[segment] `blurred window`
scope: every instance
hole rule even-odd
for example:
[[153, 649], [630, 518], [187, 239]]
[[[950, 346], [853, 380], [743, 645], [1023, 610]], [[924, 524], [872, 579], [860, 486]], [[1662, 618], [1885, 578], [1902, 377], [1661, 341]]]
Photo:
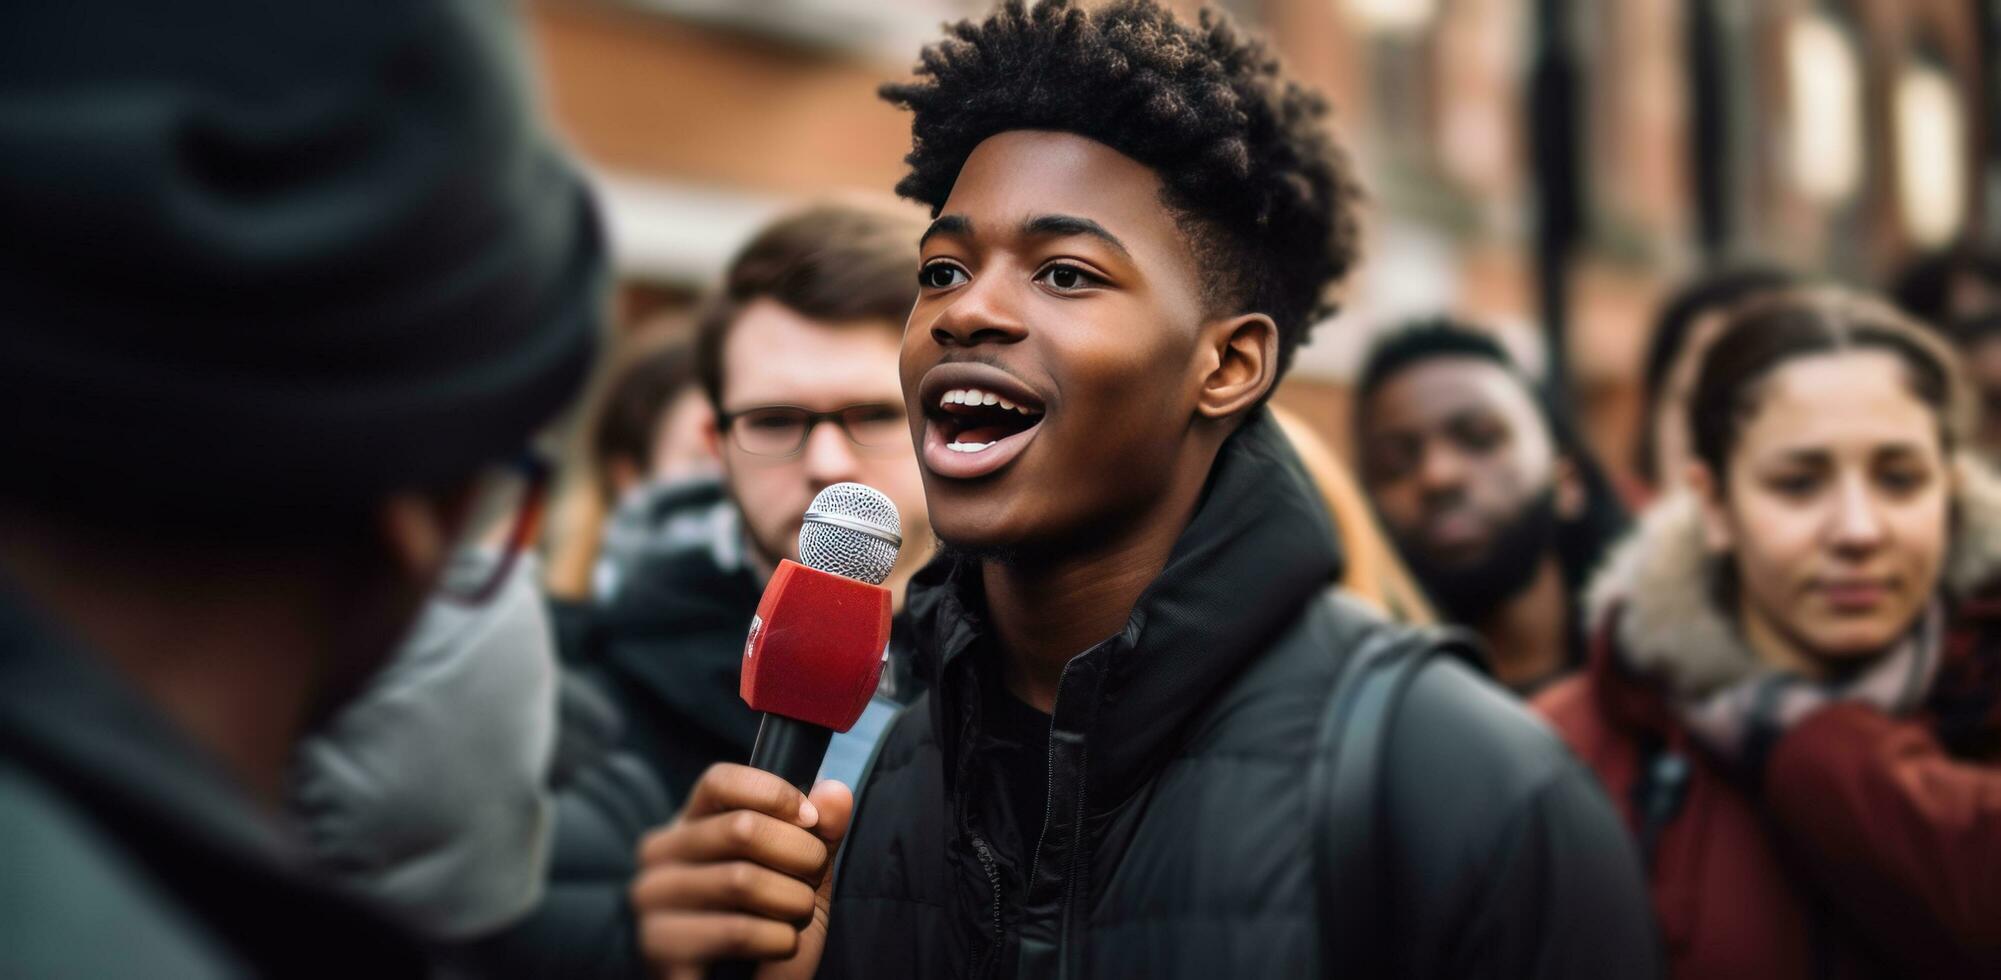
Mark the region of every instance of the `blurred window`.
[[1786, 84], [1790, 95], [1790, 177], [1800, 193], [1816, 203], [1832, 205], [1850, 201], [1863, 184], [1864, 142], [1861, 64], [1854, 42], [1844, 29], [1824, 14], [1815, 13], [1794, 18], [1785, 37]]
[[1436, 0], [1346, 0], [1347, 9], [1358, 25], [1373, 33], [1400, 35], [1415, 34], [1430, 26], [1437, 10]]
[[1918, 58], [1902, 70], [1894, 85], [1894, 136], [1898, 179], [1897, 195], [1904, 222], [1913, 243], [1922, 248], [1938, 248], [1950, 242], [1958, 232], [1966, 207], [1966, 152], [1965, 111], [1950, 75], [1937, 62]]

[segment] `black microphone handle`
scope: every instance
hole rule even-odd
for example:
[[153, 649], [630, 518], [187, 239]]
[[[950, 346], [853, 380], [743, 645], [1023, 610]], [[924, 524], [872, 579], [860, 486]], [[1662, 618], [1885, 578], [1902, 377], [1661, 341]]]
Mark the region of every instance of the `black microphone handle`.
[[[749, 762], [751, 767], [778, 775], [803, 793], [810, 790], [823, 763], [833, 732], [829, 729], [776, 714], [766, 713], [762, 717]], [[709, 975], [712, 980], [748, 980], [758, 964], [742, 961], [725, 961], [714, 964]]]
[[832, 735], [830, 729], [776, 714], [763, 715], [748, 765], [778, 775], [803, 793], [810, 790], [824, 761]]

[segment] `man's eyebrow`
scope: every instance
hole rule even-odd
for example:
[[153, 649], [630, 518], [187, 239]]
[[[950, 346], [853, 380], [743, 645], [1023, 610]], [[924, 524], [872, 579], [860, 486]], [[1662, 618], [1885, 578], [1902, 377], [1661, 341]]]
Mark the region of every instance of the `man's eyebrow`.
[[1130, 259], [1131, 254], [1122, 241], [1098, 223], [1089, 219], [1070, 215], [1051, 214], [1032, 217], [1022, 224], [1022, 234], [1026, 237], [1050, 237], [1087, 236], [1097, 238]]
[[918, 244], [920, 248], [935, 235], [944, 234], [964, 237], [972, 235], [972, 221], [963, 215], [952, 214], [942, 216], [933, 221], [920, 237]]

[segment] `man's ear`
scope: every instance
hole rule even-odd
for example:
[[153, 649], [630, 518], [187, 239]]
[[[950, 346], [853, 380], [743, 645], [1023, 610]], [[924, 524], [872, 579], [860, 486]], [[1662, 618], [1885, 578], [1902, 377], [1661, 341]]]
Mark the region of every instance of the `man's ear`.
[[722, 442], [721, 420], [718, 414], [711, 410], [708, 422], [702, 427], [703, 439], [708, 451], [719, 459], [724, 458]]
[[734, 489], [727, 479], [733, 476], [733, 460], [725, 444], [727, 436], [722, 427], [720, 415], [712, 411], [708, 424], [702, 427], [703, 439], [708, 450], [720, 465], [722, 475], [726, 478], [725, 485], [733, 497]]
[[1700, 508], [1705, 549], [1712, 552], [1722, 552], [1733, 549], [1735, 536], [1724, 502], [1722, 488], [1716, 474], [1704, 463], [1698, 460], [1690, 463], [1685, 470], [1685, 487]]
[[1205, 349], [1214, 355], [1207, 359], [1196, 410], [1211, 420], [1231, 418], [1259, 402], [1276, 382], [1278, 366], [1278, 328], [1268, 315], [1252, 313], [1209, 322], [1203, 332]]
[[392, 494], [376, 507], [375, 525], [382, 550], [398, 572], [409, 581], [428, 584], [443, 567], [468, 515], [473, 489], [468, 485], [440, 495], [415, 491], [405, 491]]

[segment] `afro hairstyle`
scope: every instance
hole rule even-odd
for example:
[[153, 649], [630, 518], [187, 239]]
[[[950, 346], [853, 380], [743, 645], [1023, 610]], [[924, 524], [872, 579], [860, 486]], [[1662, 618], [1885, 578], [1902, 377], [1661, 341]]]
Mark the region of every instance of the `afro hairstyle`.
[[1242, 34], [1225, 16], [1205, 9], [1192, 27], [1152, 0], [1123, 0], [1087, 11], [1066, 0], [1046, 0], [1033, 6], [1010, 0], [984, 21], [952, 24], [945, 39], [924, 49], [913, 82], [882, 86], [883, 98], [914, 113], [910, 170], [895, 190], [939, 213], [966, 159], [982, 141], [999, 133], [1022, 130], [1061, 131], [1097, 141], [1151, 168], [1163, 182], [1163, 199], [1205, 270], [1203, 296], [1212, 313], [1258, 312], [1270, 316], [1278, 328], [1280, 376], [1314, 321], [1334, 312], [1324, 293], [1355, 264], [1358, 246], [1356, 204], [1361, 196], [1352, 166], [1323, 123], [1328, 104], [1318, 94], [1286, 79], [1262, 41]]

